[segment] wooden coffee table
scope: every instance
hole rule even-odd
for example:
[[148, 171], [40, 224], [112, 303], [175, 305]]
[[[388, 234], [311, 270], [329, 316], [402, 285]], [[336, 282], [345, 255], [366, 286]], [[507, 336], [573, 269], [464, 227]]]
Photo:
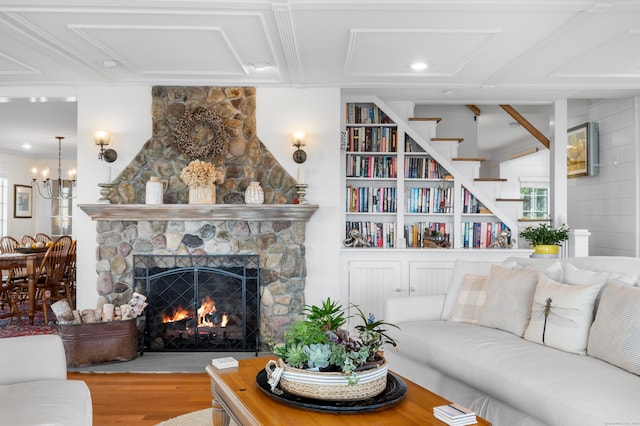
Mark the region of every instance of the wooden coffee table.
[[[210, 363], [205, 369], [210, 376], [213, 399], [213, 426], [227, 425], [230, 417], [239, 425], [333, 425], [344, 423], [350, 425], [383, 425], [391, 424], [414, 425], [445, 425], [433, 416], [433, 407], [451, 402], [402, 377], [407, 387], [407, 392], [404, 398], [395, 405], [375, 411], [360, 413], [334, 413], [313, 411], [285, 404], [266, 395], [256, 383], [256, 377], [259, 371], [264, 369], [269, 357], [240, 360], [238, 368], [218, 369]], [[491, 425], [488, 421], [478, 417], [478, 425]]]

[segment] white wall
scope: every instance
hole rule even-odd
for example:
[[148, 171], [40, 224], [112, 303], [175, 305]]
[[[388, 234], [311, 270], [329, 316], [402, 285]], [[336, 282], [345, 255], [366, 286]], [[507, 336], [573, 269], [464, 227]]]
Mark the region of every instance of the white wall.
[[[340, 156], [339, 142], [340, 93], [338, 89], [257, 89], [257, 136], [295, 179], [298, 165], [292, 160], [293, 149], [288, 134], [302, 128], [308, 135], [305, 150], [309, 156], [304, 165], [309, 202], [320, 206], [308, 225], [305, 244], [307, 265], [306, 292], [306, 303], [314, 304], [329, 296], [337, 299], [340, 294], [339, 259], [340, 226], [339, 173]], [[151, 135], [151, 87], [92, 87], [78, 89], [78, 175], [83, 178], [79, 180], [77, 204], [94, 203], [99, 197], [97, 184], [106, 164], [97, 160], [97, 150], [91, 139], [91, 132], [101, 127], [114, 133], [113, 147], [118, 153], [118, 160], [111, 165], [113, 179], [125, 168]], [[96, 239], [95, 223], [77, 208], [74, 213], [74, 230], [79, 242], [77, 303], [79, 309], [95, 307], [98, 296], [96, 292]]]
[[31, 160], [27, 158], [16, 156], [12, 154], [0, 153], [0, 172], [8, 178], [7, 194], [8, 196], [8, 206], [7, 210], [8, 220], [8, 225], [7, 234], [18, 239], [25, 234], [34, 235], [37, 229], [36, 224], [38, 221], [38, 213], [43, 200], [37, 195], [37, 191], [34, 191], [32, 210], [32, 218], [13, 218], [14, 206], [14, 185], [31, 185]]
[[[589, 255], [601, 255], [638, 256], [638, 194], [639, 134], [638, 123], [639, 117], [638, 98], [601, 100], [589, 106], [589, 121], [599, 122], [600, 160], [600, 170], [597, 176], [568, 179], [568, 222], [573, 229], [588, 229], [591, 233], [589, 241]], [[579, 121], [568, 125], [582, 124]]]
[[443, 119], [437, 124], [436, 137], [441, 138], [462, 138], [465, 140], [458, 145], [458, 156], [470, 158], [479, 157], [477, 144], [478, 136], [478, 123], [474, 118], [474, 114], [464, 105], [428, 105], [422, 104], [415, 107], [414, 117], [438, 117]]

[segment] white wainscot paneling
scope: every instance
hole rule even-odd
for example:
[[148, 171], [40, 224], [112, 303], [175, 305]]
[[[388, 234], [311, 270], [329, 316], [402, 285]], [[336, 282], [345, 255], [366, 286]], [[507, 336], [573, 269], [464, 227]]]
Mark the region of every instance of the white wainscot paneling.
[[451, 275], [454, 261], [411, 261], [409, 264], [409, 295], [442, 294], [446, 293], [448, 285]]

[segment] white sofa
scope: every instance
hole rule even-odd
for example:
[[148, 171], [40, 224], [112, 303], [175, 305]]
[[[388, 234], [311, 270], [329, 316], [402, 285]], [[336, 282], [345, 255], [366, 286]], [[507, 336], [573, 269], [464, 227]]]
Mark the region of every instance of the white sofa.
[[[457, 260], [450, 280], [447, 294], [394, 298], [387, 301], [384, 320], [399, 325], [400, 330], [390, 329], [398, 344], [397, 350], [387, 348], [385, 354], [392, 370], [446, 398], [470, 408], [497, 426], [534, 425], [599, 426], [640, 424], [640, 291], [638, 285], [640, 258], [592, 256], [557, 260], [520, 258], [512, 258], [500, 264]], [[525, 275], [532, 271], [537, 277], [530, 300], [513, 298], [509, 291], [528, 293]], [[540, 324], [544, 325], [544, 309], [535, 304], [540, 296], [553, 301], [544, 330], [546, 341], [542, 345]], [[468, 306], [463, 303], [470, 293], [477, 301], [473, 314], [461, 314]], [[510, 328], [519, 321], [511, 317], [526, 316], [524, 334]], [[500, 276], [512, 278], [510, 283], [500, 282]], [[472, 284], [474, 280], [483, 281], [483, 286]], [[582, 302], [590, 298], [591, 309]], [[590, 317], [595, 307], [595, 321]], [[581, 308], [571, 307], [572, 302]], [[570, 287], [559, 283], [571, 283]]]
[[51, 425], [60, 426], [84, 426], [92, 424], [92, 403], [90, 391], [85, 382], [67, 379], [66, 357], [62, 340], [58, 335], [37, 335], [0, 339], [0, 424], [18, 426]]

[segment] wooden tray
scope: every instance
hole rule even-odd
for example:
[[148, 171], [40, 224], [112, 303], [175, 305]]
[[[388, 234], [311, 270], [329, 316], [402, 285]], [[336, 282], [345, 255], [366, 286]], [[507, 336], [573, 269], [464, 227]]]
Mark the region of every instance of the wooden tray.
[[46, 252], [48, 248], [49, 247], [30, 248], [32, 247], [18, 247], [14, 249], [16, 252], [25, 254], [38, 253]]

